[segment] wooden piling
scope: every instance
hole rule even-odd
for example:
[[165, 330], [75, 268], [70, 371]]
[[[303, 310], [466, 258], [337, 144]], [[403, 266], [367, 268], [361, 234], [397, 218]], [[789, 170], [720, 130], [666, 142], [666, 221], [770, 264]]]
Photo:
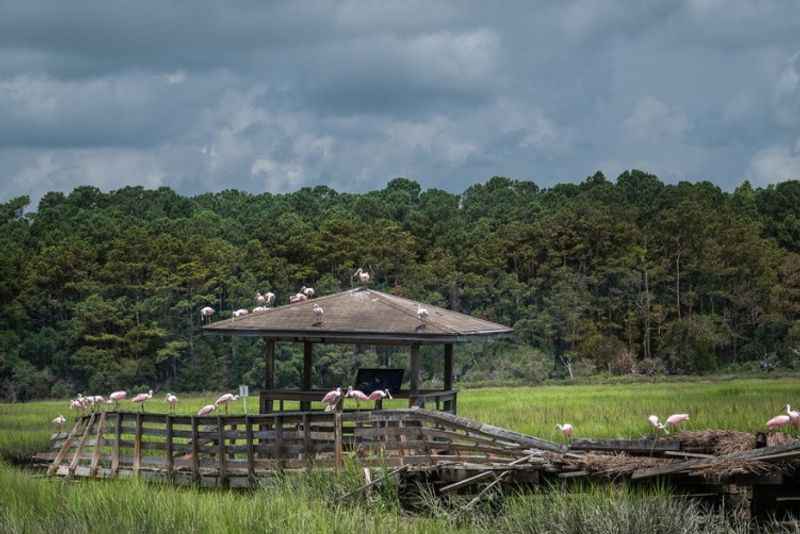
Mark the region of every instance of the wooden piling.
[[227, 470], [227, 460], [225, 450], [225, 444], [224, 425], [222, 416], [218, 416], [217, 419], [218, 441], [218, 469], [219, 485], [222, 487], [227, 487], [228, 483]]
[[94, 450], [90, 466], [89, 477], [97, 477], [100, 458], [103, 445], [106, 420], [106, 414], [104, 411], [100, 417], [95, 436], [95, 441]]
[[114, 437], [114, 441], [112, 451], [111, 472], [111, 476], [114, 477], [118, 475], [120, 462], [120, 446], [122, 430], [123, 413], [116, 412]]
[[139, 412], [136, 417], [136, 422], [134, 440], [134, 444], [133, 471], [134, 475], [138, 477], [140, 473], [142, 458], [142, 441], [143, 419], [143, 414]]
[[172, 415], [166, 415], [166, 450], [167, 476], [171, 481], [174, 477], [174, 427]]
[[198, 421], [196, 417], [192, 415], [191, 422], [191, 443], [192, 451], [191, 455], [192, 463], [192, 478], [195, 484], [200, 484], [201, 478], [199, 468], [199, 444], [198, 425]]
[[256, 485], [255, 462], [253, 427], [250, 415], [245, 416], [246, 440], [247, 446], [247, 469], [249, 481], [252, 488]]

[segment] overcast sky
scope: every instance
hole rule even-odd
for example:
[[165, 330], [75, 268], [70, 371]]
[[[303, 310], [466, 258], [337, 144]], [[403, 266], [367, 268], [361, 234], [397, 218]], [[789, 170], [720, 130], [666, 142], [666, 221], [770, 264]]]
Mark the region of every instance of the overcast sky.
[[44, 192], [91, 184], [106, 190], [128, 185], [169, 186], [185, 194], [234, 188], [255, 192], [286, 192], [308, 185], [326, 184], [343, 192], [381, 188], [391, 177], [406, 176], [456, 193], [495, 174], [533, 180], [543, 186], [579, 180], [599, 169], [612, 178], [629, 167], [650, 170], [668, 181], [708, 179], [729, 190], [746, 178], [758, 186], [800, 176], [800, 5], [796, 0], [574, 1], [437, 2], [430, 0], [328, 2], [80, 1], [0, 0], [0, 200], [27, 193], [36, 201]]

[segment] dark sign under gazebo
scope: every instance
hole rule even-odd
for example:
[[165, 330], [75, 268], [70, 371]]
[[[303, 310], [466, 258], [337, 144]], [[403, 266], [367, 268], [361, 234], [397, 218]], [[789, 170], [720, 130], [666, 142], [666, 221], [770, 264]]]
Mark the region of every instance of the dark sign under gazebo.
[[[273, 413], [273, 402], [278, 402], [282, 412], [283, 401], [300, 401], [300, 410], [311, 410], [311, 402], [320, 400], [327, 389], [313, 389], [312, 372], [313, 345], [319, 343], [366, 345], [389, 345], [409, 347], [408, 381], [410, 389], [392, 392], [395, 397], [409, 399], [409, 406], [434, 407], [455, 413], [457, 393], [453, 388], [453, 348], [455, 344], [511, 334], [512, 328], [450, 310], [425, 304], [363, 287], [253, 313], [239, 318], [219, 321], [204, 327], [204, 333], [237, 336], [259, 336], [265, 340], [265, 371], [263, 389], [260, 396], [260, 413]], [[304, 359], [302, 383], [299, 390], [274, 389], [274, 352], [276, 342], [304, 343]], [[421, 345], [443, 345], [443, 390], [420, 390], [420, 366], [419, 349]]]

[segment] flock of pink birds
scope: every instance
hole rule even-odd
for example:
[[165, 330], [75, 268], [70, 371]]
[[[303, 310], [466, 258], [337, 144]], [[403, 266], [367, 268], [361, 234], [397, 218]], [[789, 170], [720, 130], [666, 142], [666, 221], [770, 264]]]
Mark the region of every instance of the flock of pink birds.
[[321, 401], [325, 406], [325, 412], [334, 411], [341, 401], [347, 398], [355, 399], [357, 407], [360, 407], [360, 402], [372, 401], [377, 402], [386, 399], [392, 399], [391, 393], [388, 389], [380, 390], [376, 390], [368, 395], [362, 391], [349, 387], [344, 392], [341, 387], [337, 388], [326, 393]]

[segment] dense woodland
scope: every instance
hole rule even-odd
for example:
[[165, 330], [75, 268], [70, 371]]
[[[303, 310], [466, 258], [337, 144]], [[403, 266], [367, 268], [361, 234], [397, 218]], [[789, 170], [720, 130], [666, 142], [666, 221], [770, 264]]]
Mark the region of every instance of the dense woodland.
[[[229, 317], [233, 309], [254, 306], [254, 292], [272, 290], [282, 305], [302, 284], [315, 287], [318, 295], [349, 288], [355, 268], [369, 268], [375, 288], [515, 326], [516, 340], [458, 348], [455, 372], [458, 380], [535, 382], [549, 377], [598, 373], [704, 373], [721, 369], [800, 368], [800, 181], [790, 181], [755, 190], [747, 181], [730, 194], [708, 182], [667, 185], [651, 174], [632, 170], [609, 182], [600, 172], [578, 184], [567, 183], [544, 189], [531, 182], [495, 177], [458, 195], [435, 189], [423, 191], [418, 183], [400, 177], [381, 190], [361, 194], [339, 193], [326, 187], [305, 188], [287, 195], [253, 194], [232, 190], [186, 198], [165, 187], [153, 191], [134, 186], [107, 193], [81, 186], [69, 194], [47, 193], [34, 211], [24, 197], [0, 205], [0, 397], [13, 400], [91, 392], [104, 394], [116, 387], [182, 390], [224, 389], [243, 382], [258, 387], [263, 368], [261, 340], [202, 336], [199, 309], [207, 304], [218, 310], [215, 319]], [[315, 354], [316, 385], [347, 383], [359, 365], [404, 365], [407, 355], [394, 350], [354, 351], [353, 347], [329, 346]], [[277, 381], [282, 386], [298, 384], [302, 368], [299, 348], [283, 344], [278, 352]], [[442, 379], [438, 349], [423, 353], [426, 380]]]

